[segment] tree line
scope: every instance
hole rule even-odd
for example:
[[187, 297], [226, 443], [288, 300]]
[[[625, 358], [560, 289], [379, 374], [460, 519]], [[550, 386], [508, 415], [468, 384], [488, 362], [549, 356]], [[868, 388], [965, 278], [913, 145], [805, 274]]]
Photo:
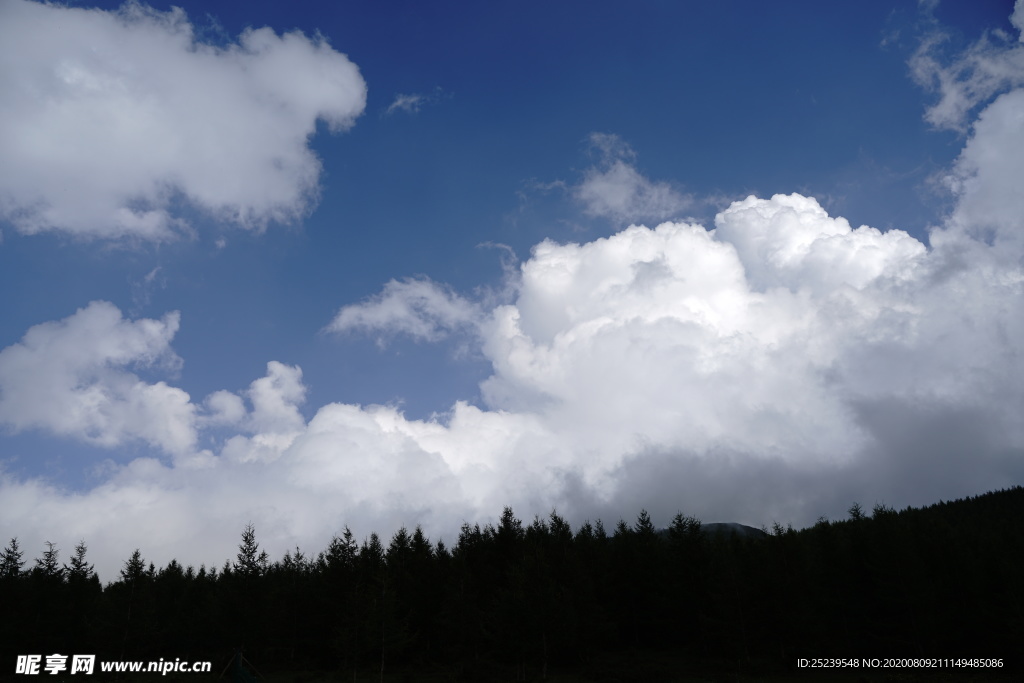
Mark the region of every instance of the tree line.
[[85, 541], [76, 546], [66, 565], [52, 543], [30, 564], [16, 538], [0, 553], [0, 604], [9, 617], [0, 621], [0, 637], [8, 653], [94, 653], [103, 659], [154, 660], [167, 657], [226, 663], [239, 646], [262, 671], [322, 671], [357, 680], [400, 680], [413, 672], [430, 672], [445, 680], [540, 680], [568, 675], [619, 680], [666, 680], [679, 673], [727, 670], [759, 675], [791, 670], [799, 657], [1008, 657], [1024, 640], [1024, 586], [1019, 558], [1024, 557], [1024, 488], [1018, 487], [901, 512], [879, 504], [869, 513], [854, 503], [845, 521], [826, 520], [799, 531], [776, 524], [760, 538], [708, 532], [698, 519], [680, 514], [660, 529], [644, 510], [632, 524], [620, 520], [610, 531], [599, 521], [574, 528], [556, 512], [526, 524], [506, 507], [495, 525], [464, 524], [453, 546], [431, 541], [420, 528], [399, 530], [386, 542], [374, 533], [360, 543], [347, 527], [316, 555], [295, 550], [274, 561], [261, 549], [253, 525], [244, 528], [235, 558], [219, 568], [183, 566], [175, 560], [158, 569], [135, 549], [114, 581], [103, 586], [88, 561]]

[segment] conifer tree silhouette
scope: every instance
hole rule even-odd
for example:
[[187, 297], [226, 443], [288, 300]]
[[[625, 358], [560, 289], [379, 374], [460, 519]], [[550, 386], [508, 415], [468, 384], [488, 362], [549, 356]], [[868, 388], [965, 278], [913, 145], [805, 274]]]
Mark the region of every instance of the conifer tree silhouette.
[[15, 578], [21, 575], [24, 564], [23, 553], [18, 542], [17, 537], [13, 537], [0, 556], [0, 577], [5, 578]]

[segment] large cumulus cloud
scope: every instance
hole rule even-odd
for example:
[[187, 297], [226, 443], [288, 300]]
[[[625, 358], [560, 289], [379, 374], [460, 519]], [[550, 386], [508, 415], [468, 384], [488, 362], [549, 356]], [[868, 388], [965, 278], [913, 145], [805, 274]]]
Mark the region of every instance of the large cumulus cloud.
[[259, 230], [272, 221], [289, 222], [307, 213], [317, 198], [320, 163], [307, 144], [319, 119], [338, 131], [348, 128], [365, 107], [366, 87], [356, 66], [319, 36], [312, 39], [296, 31], [279, 36], [270, 28], [247, 29], [235, 44], [217, 48], [198, 41], [184, 12], [178, 9], [163, 13], [130, 1], [115, 13], [20, 0], [0, 3], [0, 169], [0, 217], [24, 233], [58, 230], [81, 237], [167, 239], [188, 226], [176, 207], [183, 200], [222, 221]]

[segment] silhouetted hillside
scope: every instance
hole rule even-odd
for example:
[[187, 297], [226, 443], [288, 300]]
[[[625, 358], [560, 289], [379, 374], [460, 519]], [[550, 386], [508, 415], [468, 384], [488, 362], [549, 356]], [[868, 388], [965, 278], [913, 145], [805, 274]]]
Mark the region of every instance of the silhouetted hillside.
[[750, 538], [764, 538], [768, 536], [766, 532], [760, 529], [737, 523], [711, 523], [702, 526], [706, 533], [713, 535], [718, 535], [727, 536], [735, 534], [741, 537]]

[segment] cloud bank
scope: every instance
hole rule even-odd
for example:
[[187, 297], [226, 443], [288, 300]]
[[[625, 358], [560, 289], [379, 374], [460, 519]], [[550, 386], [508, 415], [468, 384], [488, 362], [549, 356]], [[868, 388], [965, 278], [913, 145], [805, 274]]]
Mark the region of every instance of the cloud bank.
[[[363, 533], [421, 522], [432, 534], [452, 533], [463, 520], [487, 519], [506, 503], [531, 514], [557, 507], [574, 519], [634, 513], [643, 505], [663, 521], [679, 509], [710, 519], [806, 524], [822, 513], [838, 513], [855, 499], [908, 505], [1008, 485], [1024, 476], [1024, 365], [1018, 347], [1024, 331], [1024, 274], [1019, 263], [1007, 265], [1007, 246], [980, 241], [950, 226], [931, 250], [901, 231], [882, 232], [828, 216], [814, 199], [794, 194], [738, 201], [717, 216], [714, 230], [684, 222], [637, 227], [585, 244], [540, 243], [520, 268], [514, 302], [484, 308], [429, 280], [389, 284], [378, 298], [342, 309], [336, 328], [433, 340], [449, 322], [467, 325], [494, 370], [482, 386], [485, 406], [457, 402], [443, 417], [413, 421], [393, 407], [327, 404], [306, 421], [298, 409], [306, 395], [300, 368], [276, 362], [242, 394], [219, 391], [196, 404], [177, 388], [141, 382], [125, 367], [168, 357], [177, 319], [125, 321], [110, 304], [95, 303], [64, 320], [34, 327], [22, 342], [0, 352], [0, 418], [17, 429], [45, 429], [106, 446], [141, 438], [175, 457], [143, 458], [115, 466], [106, 483], [86, 493], [66, 494], [37, 480], [4, 479], [0, 491], [7, 527], [27, 539], [61, 530], [70, 539], [89, 538], [110, 577], [126, 548], [144, 545], [151, 558], [219, 562], [245, 522], [253, 520], [267, 548], [320, 547], [346, 523]], [[196, 434], [215, 429], [229, 432], [212, 451], [195, 451]], [[28, 382], [14, 367], [43, 380], [37, 400], [14, 403]], [[170, 520], [173, 530], [157, 539], [146, 533]]]
[[164, 13], [130, 1], [115, 13], [20, 0], [8, 0], [0, 6], [0, 169], [0, 217], [27, 235], [52, 230], [84, 238], [167, 240], [189, 227], [180, 209], [183, 202], [225, 223], [259, 231], [272, 222], [288, 223], [308, 213], [316, 201], [321, 163], [307, 145], [319, 119], [336, 132], [349, 128], [366, 105], [366, 86], [356, 66], [319, 36], [311, 39], [298, 31], [279, 35], [269, 28], [247, 29], [235, 43], [221, 48], [199, 42], [184, 12], [177, 8]]

